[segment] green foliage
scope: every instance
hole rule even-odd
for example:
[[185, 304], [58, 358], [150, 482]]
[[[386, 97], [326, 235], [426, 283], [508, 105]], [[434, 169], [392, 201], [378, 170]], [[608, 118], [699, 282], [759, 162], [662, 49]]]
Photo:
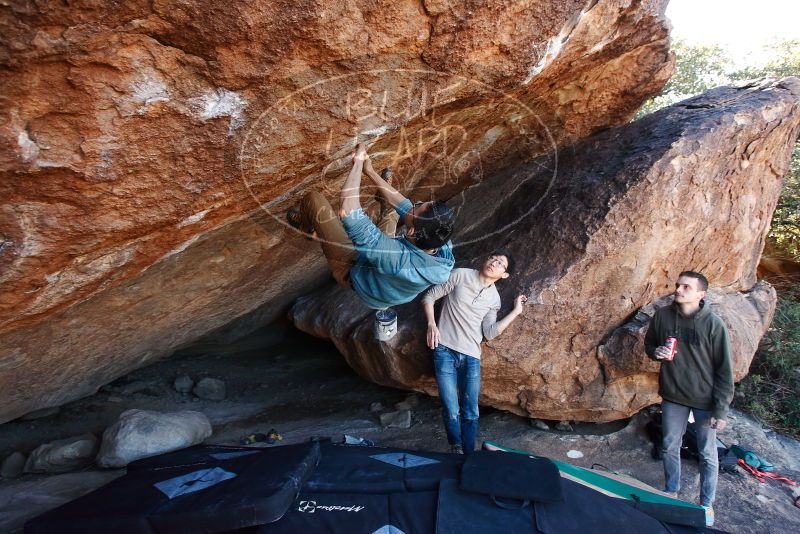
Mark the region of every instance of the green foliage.
[[790, 40], [778, 41], [765, 47], [765, 51], [770, 59], [764, 64], [759, 66], [750, 66], [734, 70], [734, 63], [725, 50], [718, 45], [693, 45], [677, 39], [671, 46], [676, 58], [675, 71], [660, 95], [646, 102], [639, 111], [636, 118], [646, 115], [661, 108], [704, 92], [714, 87], [734, 82], [769, 76], [773, 77], [800, 76], [800, 40]]
[[800, 438], [800, 299], [800, 292], [780, 298], [772, 325], [762, 341], [751, 367], [750, 373], [737, 387], [734, 404], [737, 408], [750, 412], [765, 421], [777, 430]]
[[732, 63], [723, 49], [717, 45], [697, 46], [688, 44], [684, 41], [679, 40], [672, 43], [672, 50], [676, 56], [676, 63], [674, 72], [661, 94], [646, 102], [637, 114], [636, 119], [640, 117], [684, 99], [701, 93], [713, 87], [727, 83], [729, 79], [727, 75]]
[[800, 76], [800, 40], [786, 40], [776, 42], [766, 47], [771, 58], [764, 66], [750, 67], [746, 67], [728, 74], [728, 77], [732, 80], [744, 80], [767, 76], [777, 77], [796, 76]]
[[769, 237], [775, 244], [777, 248], [791, 255], [796, 261], [800, 261], [800, 143], [797, 143], [794, 148], [791, 161], [791, 170], [785, 178], [783, 189], [776, 208], [771, 225]]

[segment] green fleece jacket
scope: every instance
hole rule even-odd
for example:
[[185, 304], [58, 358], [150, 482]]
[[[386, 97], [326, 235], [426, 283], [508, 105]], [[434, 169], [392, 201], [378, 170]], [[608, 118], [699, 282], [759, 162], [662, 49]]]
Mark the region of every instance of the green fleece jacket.
[[684, 315], [675, 304], [658, 309], [651, 322], [645, 338], [645, 348], [647, 355], [654, 359], [655, 348], [664, 344], [666, 338], [670, 336], [677, 338], [676, 355], [672, 361], [661, 361], [659, 384], [659, 393], [663, 399], [690, 407], [711, 411], [714, 418], [725, 419], [734, 391], [729, 335], [724, 322], [701, 301], [701, 309], [689, 317]]

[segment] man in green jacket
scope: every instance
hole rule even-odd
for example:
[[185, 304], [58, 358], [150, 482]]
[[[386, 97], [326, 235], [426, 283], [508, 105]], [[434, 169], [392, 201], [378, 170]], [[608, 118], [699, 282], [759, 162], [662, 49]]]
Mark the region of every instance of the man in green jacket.
[[[675, 286], [673, 303], [656, 311], [645, 338], [645, 350], [650, 357], [661, 362], [659, 381], [659, 393], [662, 398], [662, 415], [663, 437], [662, 450], [666, 483], [664, 491], [677, 495], [680, 488], [680, 448], [690, 411], [694, 416], [698, 448], [701, 459], [701, 486], [700, 503], [706, 510], [706, 522], [710, 527], [714, 519], [713, 503], [717, 484], [718, 462], [715, 431], [725, 429], [728, 408], [733, 396], [733, 381], [729, 335], [724, 322], [710, 310], [704, 300], [708, 286], [707, 278], [698, 272], [686, 271], [680, 274]], [[668, 338], [675, 338], [677, 342], [674, 353], [666, 342]]]

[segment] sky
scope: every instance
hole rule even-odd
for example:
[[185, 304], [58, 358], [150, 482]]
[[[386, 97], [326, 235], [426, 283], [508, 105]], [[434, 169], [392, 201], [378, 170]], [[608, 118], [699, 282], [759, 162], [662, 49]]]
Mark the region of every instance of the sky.
[[739, 64], [757, 64], [769, 59], [761, 49], [764, 44], [780, 39], [800, 39], [800, 0], [670, 0], [666, 13], [673, 26], [672, 34], [673, 38], [683, 39], [693, 44], [717, 44], [728, 50], [733, 60]]

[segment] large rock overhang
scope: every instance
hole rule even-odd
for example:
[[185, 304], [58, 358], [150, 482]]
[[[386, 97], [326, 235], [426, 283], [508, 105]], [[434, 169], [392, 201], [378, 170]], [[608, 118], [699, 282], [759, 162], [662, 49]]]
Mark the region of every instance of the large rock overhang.
[[627, 122], [644, 100], [660, 91], [672, 71], [663, 1], [473, 2], [458, 9], [446, 1], [359, 3], [261, 1], [219, 7], [214, 1], [134, 2], [106, 11], [93, 5], [19, 4], [0, 7], [4, 38], [0, 51], [3, 122], [0, 126], [0, 225], [3, 229], [0, 247], [0, 421], [92, 393], [98, 387], [252, 311], [259, 310], [265, 321], [279, 316], [296, 297], [325, 281], [325, 267], [318, 250], [298, 241], [280, 222], [285, 209], [307, 188], [322, 187], [334, 197], [356, 140], [370, 141], [377, 165], [394, 162], [406, 191], [447, 196], [608, 127]]

